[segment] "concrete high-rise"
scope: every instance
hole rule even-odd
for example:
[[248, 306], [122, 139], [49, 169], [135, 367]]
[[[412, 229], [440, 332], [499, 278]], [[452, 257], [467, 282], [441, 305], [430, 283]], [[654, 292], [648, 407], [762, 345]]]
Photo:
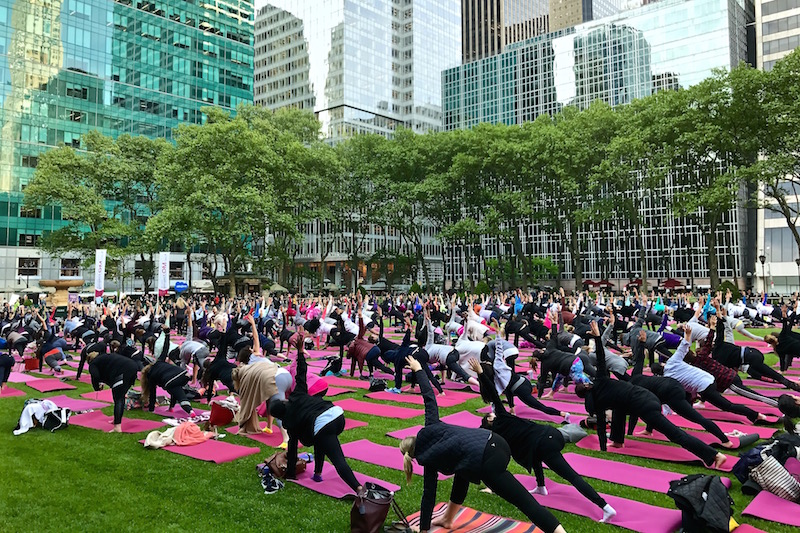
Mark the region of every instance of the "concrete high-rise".
[[462, 62], [465, 63], [492, 56], [501, 52], [509, 45], [516, 42], [523, 41], [548, 32], [548, 0], [461, 0], [462, 16]]
[[587, 22], [610, 16], [620, 11], [620, 7], [616, 0], [549, 0], [549, 26], [551, 31], [569, 28]]

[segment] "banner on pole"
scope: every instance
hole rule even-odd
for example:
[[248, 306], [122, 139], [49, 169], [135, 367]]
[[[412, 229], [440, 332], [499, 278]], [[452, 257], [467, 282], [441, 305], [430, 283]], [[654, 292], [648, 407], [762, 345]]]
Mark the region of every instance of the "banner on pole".
[[96, 249], [95, 275], [95, 279], [94, 283], [95, 287], [95, 298], [101, 298], [104, 293], [104, 283], [107, 249]]
[[159, 255], [158, 284], [158, 296], [167, 296], [169, 289], [169, 262], [170, 252], [160, 252]]

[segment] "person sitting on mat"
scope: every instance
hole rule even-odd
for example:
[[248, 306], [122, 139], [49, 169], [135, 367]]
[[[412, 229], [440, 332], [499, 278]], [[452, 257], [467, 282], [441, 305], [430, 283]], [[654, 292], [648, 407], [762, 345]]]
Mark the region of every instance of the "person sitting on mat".
[[136, 362], [121, 355], [110, 353], [97, 354], [99, 352], [91, 352], [87, 354], [87, 359], [93, 388], [97, 391], [101, 390], [104, 384], [111, 387], [114, 406], [113, 429], [109, 432], [121, 432], [121, 422], [125, 407], [125, 398], [128, 391], [137, 378], [138, 366]]
[[[597, 433], [601, 451], [607, 451], [606, 421], [606, 409], [612, 409], [611, 434], [612, 447], [620, 448], [624, 446], [625, 418], [627, 414], [637, 416], [650, 426], [666, 436], [671, 441], [686, 449], [701, 459], [705, 465], [718, 468], [728, 459], [725, 455], [718, 453], [710, 446], [681, 430], [664, 417], [659, 399], [650, 391], [627, 382], [610, 378], [605, 361], [605, 351], [602, 345], [597, 324], [593, 322], [590, 334], [595, 338], [598, 364], [597, 373], [594, 383], [577, 383], [576, 394], [585, 400], [586, 412], [597, 416]], [[673, 359], [681, 352], [683, 343]]]
[[[552, 471], [563, 478], [589, 500], [603, 510], [603, 516], [599, 522], [607, 522], [616, 515], [616, 511], [566, 462], [561, 453], [565, 445], [563, 434], [554, 427], [519, 418], [507, 412], [499, 395], [490, 379], [480, 363], [472, 358], [469, 363], [473, 371], [478, 375], [482, 396], [489, 396], [495, 411], [483, 417], [481, 427], [490, 430], [504, 438], [508, 444], [513, 458], [529, 472], [534, 469], [538, 487], [531, 493], [542, 495], [547, 495], [542, 463], [546, 464]], [[502, 350], [498, 344], [495, 360], [502, 357]]]
[[[407, 364], [416, 375], [425, 402], [425, 425], [416, 436], [405, 437], [399, 445], [404, 457], [403, 466], [407, 482], [410, 483], [413, 472], [413, 458], [424, 468], [424, 480], [420, 514], [420, 531], [426, 533], [432, 525], [449, 529], [465, 498], [470, 483], [483, 483], [495, 493], [522, 511], [532, 522], [546, 533], [565, 533], [564, 529], [556, 517], [538, 503], [533, 497], [507, 469], [511, 454], [509, 444], [501, 436], [483, 428], [467, 428], [451, 425], [440, 421], [436, 400], [428, 377], [417, 360], [409, 356]], [[455, 476], [445, 515], [432, 522], [439, 473]]]
[[363, 492], [363, 486], [357, 479], [345, 459], [338, 437], [345, 429], [345, 419], [343, 409], [320, 397], [308, 395], [307, 374], [308, 367], [305, 357], [305, 342], [300, 342], [297, 347], [297, 367], [294, 388], [287, 400], [273, 399], [268, 406], [272, 416], [282, 421], [283, 428], [288, 432], [289, 438], [287, 453], [287, 464], [286, 479], [293, 479], [297, 476], [295, 470], [297, 459], [298, 441], [305, 446], [314, 446], [314, 472], [312, 480], [322, 482], [322, 472], [325, 458], [328, 457], [342, 480], [357, 494]]

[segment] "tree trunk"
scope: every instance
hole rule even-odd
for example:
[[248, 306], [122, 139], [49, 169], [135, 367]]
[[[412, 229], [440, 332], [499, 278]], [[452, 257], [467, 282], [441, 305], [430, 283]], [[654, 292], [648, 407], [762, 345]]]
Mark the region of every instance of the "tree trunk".
[[639, 251], [639, 255], [641, 271], [641, 277], [642, 281], [641, 290], [643, 294], [646, 294], [648, 290], [648, 280], [647, 282], [648, 273], [646, 255], [641, 224], [636, 224], [636, 232], [637, 244]]
[[716, 234], [717, 222], [712, 220], [709, 230], [706, 234], [706, 243], [708, 258], [708, 267], [710, 280], [711, 290], [716, 290], [720, 284], [718, 269], [718, 258], [716, 252]]
[[189, 290], [190, 292], [191, 290], [193, 280], [192, 269], [191, 252], [191, 248], [187, 246], [187, 251], [186, 255], [188, 274], [187, 278]]
[[582, 261], [582, 257], [578, 241], [577, 230], [570, 233], [569, 244], [569, 249], [572, 259], [575, 283], [575, 290], [578, 291], [582, 288], [583, 274]]
[[235, 298], [237, 293], [236, 290], [237, 289], [236, 284], [236, 280], [235, 271], [231, 270], [228, 277], [229, 279], [229, 297]]

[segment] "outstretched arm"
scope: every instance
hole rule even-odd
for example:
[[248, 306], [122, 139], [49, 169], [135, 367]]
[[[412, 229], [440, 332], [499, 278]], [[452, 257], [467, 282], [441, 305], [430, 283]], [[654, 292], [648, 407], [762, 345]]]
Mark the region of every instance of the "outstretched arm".
[[421, 364], [414, 358], [409, 356], [405, 359], [409, 367], [414, 373], [420, 388], [424, 400], [425, 408], [425, 426], [440, 422], [439, 421], [438, 407], [433, 390], [426, 373], [422, 369]]

